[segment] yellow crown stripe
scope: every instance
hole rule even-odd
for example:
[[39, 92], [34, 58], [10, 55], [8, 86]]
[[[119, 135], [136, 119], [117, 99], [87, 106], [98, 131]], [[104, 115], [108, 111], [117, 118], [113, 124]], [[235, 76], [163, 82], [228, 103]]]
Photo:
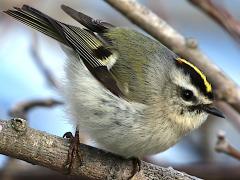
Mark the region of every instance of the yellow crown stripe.
[[180, 58], [177, 58], [177, 60], [186, 64], [193, 68], [200, 76], [203, 80], [206, 87], [206, 91], [208, 92], [212, 92], [212, 88], [211, 84], [207, 81], [206, 76], [202, 73], [200, 69], [199, 69], [194, 65], [188, 61], [184, 59]]

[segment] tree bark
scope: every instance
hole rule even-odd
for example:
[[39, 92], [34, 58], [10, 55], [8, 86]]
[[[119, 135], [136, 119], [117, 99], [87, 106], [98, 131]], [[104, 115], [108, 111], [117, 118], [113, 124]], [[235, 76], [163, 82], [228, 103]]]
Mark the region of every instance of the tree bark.
[[211, 0], [187, 0], [201, 10], [202, 12], [206, 14], [216, 22], [230, 34], [234, 39], [240, 43], [240, 22], [232, 16], [230, 12], [228, 12], [228, 10], [222, 6], [218, 5], [218, 4]]
[[[26, 120], [18, 118], [16, 118], [9, 121], [0, 121], [0, 153], [9, 156], [23, 160], [33, 164], [43, 166], [61, 173], [66, 173], [65, 162], [66, 164], [69, 145], [69, 140], [42, 132], [28, 127]], [[131, 175], [133, 168], [133, 161], [129, 159], [124, 159], [116, 155], [82, 144], [81, 143], [79, 155], [81, 155], [81, 162], [79, 158], [75, 159], [70, 175], [78, 175], [85, 176], [91, 179], [128, 179]], [[178, 179], [195, 180], [200, 179], [181, 172], [177, 171], [172, 168], [166, 168], [147, 163], [142, 160], [141, 170], [132, 178], [137, 180], [150, 179]]]

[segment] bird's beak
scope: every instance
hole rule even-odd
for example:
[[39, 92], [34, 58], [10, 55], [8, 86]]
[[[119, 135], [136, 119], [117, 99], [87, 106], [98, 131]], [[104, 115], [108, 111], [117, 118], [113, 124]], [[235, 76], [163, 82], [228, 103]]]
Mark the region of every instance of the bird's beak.
[[222, 118], [226, 118], [225, 117], [222, 112], [217, 109], [216, 107], [210, 106], [205, 106], [203, 109], [208, 113]]

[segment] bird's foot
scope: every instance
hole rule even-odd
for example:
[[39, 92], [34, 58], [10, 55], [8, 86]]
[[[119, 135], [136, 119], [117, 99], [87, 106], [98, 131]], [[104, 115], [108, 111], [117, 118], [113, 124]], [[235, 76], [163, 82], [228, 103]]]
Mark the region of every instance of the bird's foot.
[[79, 159], [81, 163], [81, 157], [79, 149], [80, 147], [79, 130], [77, 130], [76, 129], [74, 137], [73, 134], [70, 132], [66, 132], [63, 136], [64, 138], [68, 138], [70, 141], [70, 146], [68, 152], [67, 163], [66, 161], [65, 167], [67, 170], [66, 174], [71, 174], [72, 169], [74, 161], [76, 157], [79, 158]]
[[141, 160], [135, 157], [134, 157], [132, 158], [131, 158], [133, 166], [133, 168], [130, 178], [129, 176], [129, 180], [133, 178], [137, 172], [138, 173], [141, 169]]

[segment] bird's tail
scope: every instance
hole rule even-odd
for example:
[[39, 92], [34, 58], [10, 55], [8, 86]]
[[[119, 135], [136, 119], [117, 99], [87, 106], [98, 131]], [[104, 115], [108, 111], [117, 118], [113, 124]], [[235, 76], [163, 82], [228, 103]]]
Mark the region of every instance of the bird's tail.
[[3, 12], [11, 16], [21, 22], [51, 37], [64, 44], [66, 44], [66, 42], [64, 38], [65, 37], [61, 35], [61, 26], [60, 26], [58, 21], [57, 21], [45, 14], [29, 6], [25, 5], [24, 5], [20, 8], [16, 7], [15, 6], [13, 10], [8, 10]]

